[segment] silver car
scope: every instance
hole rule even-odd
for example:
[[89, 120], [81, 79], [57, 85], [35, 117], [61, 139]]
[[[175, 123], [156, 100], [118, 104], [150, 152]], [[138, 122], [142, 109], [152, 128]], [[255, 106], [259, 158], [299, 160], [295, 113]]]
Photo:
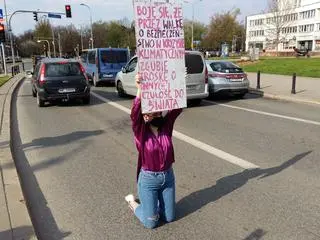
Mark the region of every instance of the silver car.
[[[202, 100], [209, 96], [208, 89], [208, 72], [203, 55], [197, 51], [185, 51], [185, 64], [187, 72], [186, 82], [187, 100], [194, 104], [200, 104]], [[122, 70], [122, 71], [118, 73], [116, 77], [115, 86], [119, 96], [122, 97], [126, 95], [131, 95], [135, 96], [137, 91], [135, 83], [135, 77], [138, 72], [138, 63], [137, 56], [134, 56]]]
[[228, 61], [212, 60], [207, 60], [206, 63], [208, 70], [209, 82], [208, 80], [209, 88], [209, 92], [210, 96], [221, 94], [226, 94], [224, 93], [230, 94], [230, 93], [239, 97], [243, 97], [248, 91], [249, 87], [249, 81], [246, 74], [240, 67], [233, 63]]

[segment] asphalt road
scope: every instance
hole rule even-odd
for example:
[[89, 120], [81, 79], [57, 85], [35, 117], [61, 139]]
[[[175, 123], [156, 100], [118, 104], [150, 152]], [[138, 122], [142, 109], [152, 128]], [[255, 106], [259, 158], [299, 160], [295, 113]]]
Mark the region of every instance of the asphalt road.
[[[133, 98], [118, 99], [112, 87], [100, 87], [92, 90], [100, 99], [94, 97], [91, 106], [84, 106], [80, 103], [73, 103], [66, 105], [52, 105], [40, 109], [31, 95], [31, 85], [26, 81], [22, 85], [13, 104], [12, 118], [13, 150], [34, 225], [40, 239], [202, 239], [233, 240], [237, 239], [254, 240], [260, 239], [299, 240], [313, 240], [320, 239], [320, 137], [320, 107], [273, 101], [250, 97], [243, 100], [218, 100], [214, 103], [206, 100], [201, 106], [186, 109], [176, 123], [175, 144], [176, 162], [174, 166], [177, 184], [177, 219], [174, 223], [163, 225], [154, 230], [145, 230], [134, 217], [124, 200], [124, 196], [131, 192], [136, 192], [135, 177], [137, 154], [133, 140], [128, 112]], [[257, 169], [245, 169], [248, 164]]]

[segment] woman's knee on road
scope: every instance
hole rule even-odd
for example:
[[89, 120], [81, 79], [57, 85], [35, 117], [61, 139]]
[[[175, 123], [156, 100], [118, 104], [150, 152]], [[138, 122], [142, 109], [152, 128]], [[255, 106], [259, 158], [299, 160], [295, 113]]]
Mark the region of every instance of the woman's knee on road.
[[149, 229], [153, 229], [157, 227], [159, 222], [159, 215], [154, 215], [156, 216], [149, 217], [145, 219], [147, 220], [143, 221], [143, 225], [147, 228]]

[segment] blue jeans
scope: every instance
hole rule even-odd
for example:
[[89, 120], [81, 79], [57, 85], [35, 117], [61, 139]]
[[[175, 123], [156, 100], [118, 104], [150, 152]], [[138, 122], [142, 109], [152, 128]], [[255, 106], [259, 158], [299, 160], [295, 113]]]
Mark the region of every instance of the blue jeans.
[[170, 222], [174, 221], [175, 217], [175, 178], [174, 173], [172, 167], [168, 171], [162, 172], [153, 172], [142, 170], [139, 175], [138, 184], [138, 193], [140, 201], [140, 206], [135, 210], [135, 214], [137, 217], [145, 227], [150, 229], [155, 228], [158, 224], [160, 219], [166, 222]]

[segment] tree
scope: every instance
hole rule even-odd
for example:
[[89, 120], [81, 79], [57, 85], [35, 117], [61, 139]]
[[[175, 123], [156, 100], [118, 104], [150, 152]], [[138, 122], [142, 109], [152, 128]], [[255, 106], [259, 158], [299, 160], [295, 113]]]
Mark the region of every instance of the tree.
[[233, 10], [220, 14], [215, 14], [211, 19], [211, 21], [208, 27], [208, 31], [206, 36], [204, 40], [204, 47], [208, 49], [220, 49], [222, 43], [227, 43], [231, 45], [235, 36], [237, 36], [237, 39], [243, 39], [239, 42], [244, 42], [244, 28], [243, 24], [240, 24], [237, 20], [238, 15], [240, 15], [240, 9], [233, 9]]
[[34, 31], [28, 30], [30, 31], [27, 31], [23, 34], [19, 36], [16, 38], [16, 42], [18, 46], [19, 52], [22, 57], [29, 57], [34, 54], [40, 54], [41, 52], [39, 45], [37, 44], [35, 40]]
[[[193, 28], [194, 30], [194, 41], [201, 41], [201, 46], [203, 37], [207, 31], [207, 26], [204, 24], [197, 21], [195, 21], [194, 24]], [[187, 19], [185, 20], [184, 21], [184, 29], [185, 43], [185, 47], [187, 48], [191, 48], [192, 30], [192, 21]]]
[[292, 0], [269, 0], [268, 5], [268, 10], [271, 16], [267, 18], [267, 22], [268, 28], [265, 33], [268, 41], [266, 42], [271, 42], [272, 45], [275, 45], [278, 56], [279, 50], [279, 45], [282, 41], [286, 39], [289, 31], [286, 31], [287, 28], [291, 26], [294, 21], [297, 20], [298, 15], [293, 13], [294, 6]]
[[120, 47], [125, 48], [129, 46], [131, 48], [135, 48], [136, 43], [135, 42], [135, 34], [134, 23], [130, 23], [128, 19], [123, 19], [119, 21], [115, 21], [105, 22], [101, 21], [94, 23], [93, 27], [93, 31], [95, 40], [95, 47]]
[[70, 25], [63, 27], [59, 27], [55, 30], [58, 32], [59, 32], [61, 41], [62, 52], [67, 54], [69, 55], [73, 55], [75, 54], [75, 50], [76, 48], [80, 48], [81, 40], [80, 36], [80, 32], [76, 29], [74, 25], [70, 24]]
[[51, 26], [49, 20], [45, 19], [43, 19], [38, 22], [35, 29], [35, 34], [34, 34], [36, 39], [34, 40], [41, 39], [51, 39], [52, 37], [52, 31]]

